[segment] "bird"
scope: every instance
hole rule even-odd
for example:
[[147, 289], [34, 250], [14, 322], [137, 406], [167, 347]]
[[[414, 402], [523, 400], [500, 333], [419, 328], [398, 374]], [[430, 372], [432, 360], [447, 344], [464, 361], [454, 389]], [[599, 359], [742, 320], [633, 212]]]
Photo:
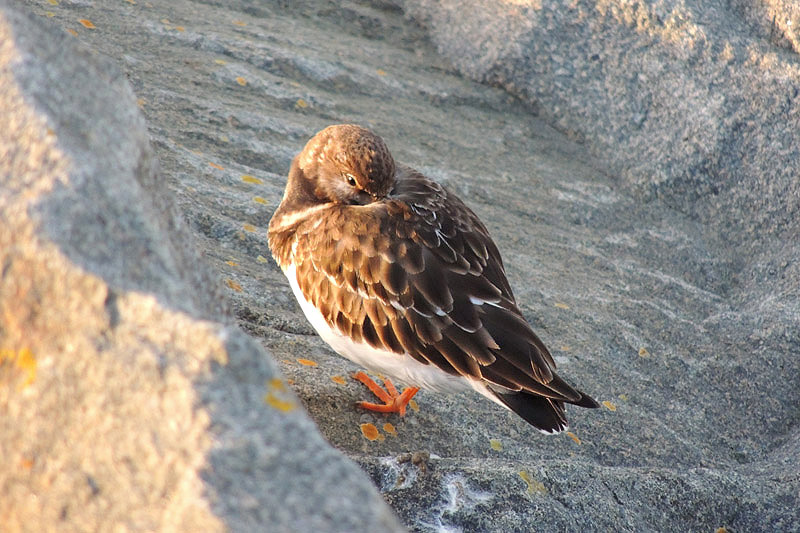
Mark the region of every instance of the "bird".
[[[331, 125], [315, 134], [292, 161], [283, 197], [269, 222], [268, 243], [273, 257], [287, 278], [302, 311], [320, 337], [338, 354], [384, 377], [385, 390], [362, 371], [355, 374], [383, 403], [359, 402], [360, 407], [403, 415], [407, 404], [420, 388], [441, 392], [474, 391], [512, 411], [544, 434], [567, 430], [565, 403], [592, 409], [600, 406], [594, 399], [570, 385], [559, 376], [551, 353], [523, 317], [506, 276], [499, 250], [477, 215], [454, 192], [410, 167], [396, 163], [382, 137], [356, 124]], [[410, 385], [399, 394], [390, 380], [394, 379]]]

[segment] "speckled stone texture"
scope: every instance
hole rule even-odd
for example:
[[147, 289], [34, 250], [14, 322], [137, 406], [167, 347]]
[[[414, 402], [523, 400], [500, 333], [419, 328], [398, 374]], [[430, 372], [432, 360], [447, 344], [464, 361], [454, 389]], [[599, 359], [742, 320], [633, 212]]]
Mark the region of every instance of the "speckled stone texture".
[[[252, 337], [236, 336], [235, 346], [266, 346], [326, 439], [362, 466], [407, 527], [415, 531], [715, 531], [800, 531], [800, 410], [800, 310], [796, 164], [797, 131], [795, 27], [779, 20], [797, 13], [789, 2], [705, 2], [701, 9], [686, 2], [349, 2], [138, 2], [26, 4], [53, 31], [71, 31], [62, 42], [82, 41], [117, 64], [134, 88], [161, 170], [156, 181], [173, 197], [193, 243], [216, 275], [191, 282], [169, 309], [182, 314], [204, 289], [227, 293], [237, 321]], [[568, 410], [572, 434], [547, 437], [477, 395], [418, 394], [419, 409], [402, 418], [358, 411], [352, 404], [368, 392], [348, 376], [358, 368], [332, 353], [308, 326], [267, 248], [266, 225], [282, 194], [290, 160], [317, 130], [338, 122], [358, 122], [382, 134], [396, 159], [448, 184], [480, 215], [497, 241], [522, 312], [554, 353], [561, 375], [605, 404], [600, 410]], [[269, 432], [268, 425], [294, 397], [276, 388], [274, 368], [262, 352], [247, 348], [229, 352], [227, 364], [201, 363], [185, 389], [201, 398], [183, 413], [207, 410], [209, 431], [179, 433], [164, 446], [184, 452], [154, 456], [208, 461], [200, 477], [178, 478], [186, 495], [213, 494], [189, 500], [233, 530], [267, 529], [273, 516], [321, 517], [318, 530], [344, 530], [365, 513], [368, 521], [386, 518], [367, 492], [343, 482], [333, 490], [341, 508], [304, 504], [303, 494], [330, 491], [331, 482], [313, 484], [314, 474], [335, 455], [296, 453], [307, 431]], [[176, 260], [174, 277], [198, 275], [200, 260]], [[98, 481], [75, 473], [86, 505]], [[37, 468], [29, 454], [11, 458], [15, 468]], [[138, 494], [151, 496], [150, 477], [142, 476]], [[361, 424], [375, 425], [377, 440], [366, 439]], [[147, 417], [148, 409], [130, 407], [125, 417]], [[127, 209], [143, 209], [136, 196], [124, 196]], [[128, 529], [148, 529], [129, 512]], [[88, 71], [81, 87], [92, 87], [98, 75]], [[178, 366], [162, 356], [156, 369]], [[150, 284], [135, 295], [158, 294]], [[464, 74], [500, 87], [466, 81]], [[147, 327], [173, 327], [168, 319]], [[108, 420], [126, 420], [114, 409]]]

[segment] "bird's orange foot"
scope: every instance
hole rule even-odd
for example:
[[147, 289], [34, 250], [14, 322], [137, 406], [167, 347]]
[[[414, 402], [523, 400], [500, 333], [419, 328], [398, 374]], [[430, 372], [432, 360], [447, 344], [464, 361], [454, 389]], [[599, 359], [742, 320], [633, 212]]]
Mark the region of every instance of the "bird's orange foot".
[[384, 404], [379, 404], [367, 402], [357, 402], [358, 406], [369, 410], [386, 413], [398, 413], [401, 417], [405, 415], [406, 406], [413, 397], [420, 389], [416, 387], [408, 387], [400, 395], [392, 382], [387, 378], [383, 379], [386, 390], [379, 386], [375, 381], [362, 371], [355, 373], [352, 377], [367, 386]]

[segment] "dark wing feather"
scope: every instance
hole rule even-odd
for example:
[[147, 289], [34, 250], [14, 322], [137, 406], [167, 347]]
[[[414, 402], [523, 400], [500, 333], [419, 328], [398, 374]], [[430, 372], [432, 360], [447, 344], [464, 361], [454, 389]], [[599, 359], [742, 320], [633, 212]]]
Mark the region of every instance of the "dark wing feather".
[[[419, 362], [438, 366], [447, 373], [485, 380], [501, 401], [518, 412], [525, 412], [528, 418], [547, 417], [539, 422], [550, 429], [563, 425], [563, 401], [591, 406], [595, 401], [571, 387], [555, 374], [555, 364], [546, 347], [530, 328], [515, 303], [497, 247], [476, 215], [449, 191], [412, 170], [400, 168], [394, 193], [388, 199], [363, 206], [334, 205], [320, 213], [324, 218], [305, 221], [297, 227], [294, 257], [301, 291], [320, 310], [328, 323], [356, 339], [396, 353], [407, 353]], [[544, 401], [551, 413], [544, 415], [534, 414]], [[527, 397], [541, 398], [525, 408]]]

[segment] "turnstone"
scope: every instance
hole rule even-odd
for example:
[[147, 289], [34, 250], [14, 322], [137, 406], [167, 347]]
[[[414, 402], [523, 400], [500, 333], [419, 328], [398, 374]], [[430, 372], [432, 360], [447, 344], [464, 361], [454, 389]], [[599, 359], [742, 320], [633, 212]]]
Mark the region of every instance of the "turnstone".
[[500, 253], [482, 222], [453, 192], [406, 166], [397, 165], [381, 137], [358, 125], [331, 125], [315, 135], [292, 162], [283, 199], [269, 223], [269, 247], [287, 278], [302, 310], [319, 335], [339, 354], [373, 371], [413, 385], [399, 395], [387, 378], [387, 393], [362, 372], [355, 376], [369, 386], [386, 404], [359, 403], [362, 407], [403, 414], [406, 405], [420, 387], [441, 391], [474, 390], [514, 412], [543, 432], [554, 433], [566, 429], [565, 402], [588, 408], [599, 407], [594, 400], [557, 376], [552, 355], [522, 316], [505, 275]]

